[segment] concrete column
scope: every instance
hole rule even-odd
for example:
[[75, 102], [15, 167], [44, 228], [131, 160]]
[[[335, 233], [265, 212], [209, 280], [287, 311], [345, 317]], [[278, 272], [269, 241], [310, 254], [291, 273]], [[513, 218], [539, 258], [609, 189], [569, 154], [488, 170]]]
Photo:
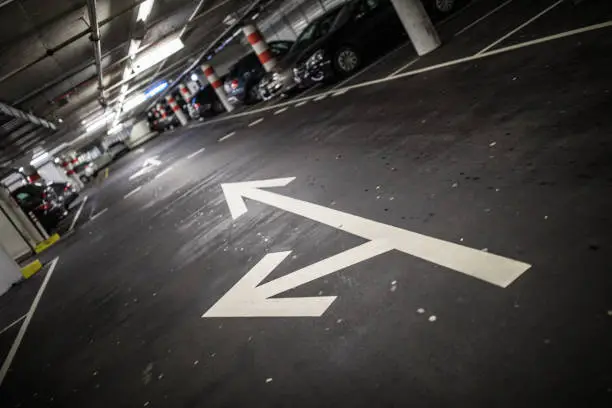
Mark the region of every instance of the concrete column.
[[157, 112], [161, 115], [161, 119], [165, 119], [167, 116], [167, 115], [164, 108], [161, 104], [157, 104], [156, 106]]
[[229, 102], [226, 94], [223, 88], [223, 85], [221, 81], [217, 76], [213, 68], [207, 64], [203, 64], [201, 68], [206, 77], [208, 82], [212, 86], [220, 100], [227, 112], [231, 112], [235, 107]]
[[391, 0], [392, 3], [404, 27], [405, 28], [418, 55], [424, 55], [438, 48], [441, 44], [439, 37], [428, 15], [425, 10], [421, 0]]
[[9, 192], [5, 188], [0, 186], [0, 198], [1, 204], [8, 216], [13, 222], [30, 245], [30, 246], [34, 247], [45, 239], [41, 232], [37, 229], [33, 223], [17, 203], [11, 196]]
[[186, 103], [190, 103], [191, 97], [192, 97], [189, 90], [188, 89], [183, 83], [181, 83], [177, 86], [179, 87], [179, 92]]
[[247, 25], [243, 27], [243, 32], [259, 59], [266, 72], [272, 72], [276, 66], [276, 60], [270, 50], [268, 45], [255, 25]]
[[11, 285], [19, 281], [22, 277], [20, 268], [2, 246], [0, 246], [0, 296], [6, 292], [10, 289]]
[[186, 126], [188, 123], [187, 117], [186, 116], [177, 103], [173, 96], [169, 95], [165, 97], [170, 106], [172, 110], [178, 119], [182, 126]]

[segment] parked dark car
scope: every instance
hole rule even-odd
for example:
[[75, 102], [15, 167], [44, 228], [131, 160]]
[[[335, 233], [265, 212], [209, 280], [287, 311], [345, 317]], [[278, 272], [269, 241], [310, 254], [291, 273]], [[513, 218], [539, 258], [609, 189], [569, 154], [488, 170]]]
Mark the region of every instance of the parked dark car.
[[56, 228], [61, 220], [67, 216], [68, 212], [64, 203], [59, 198], [53, 187], [39, 184], [30, 184], [19, 187], [11, 194], [26, 214], [32, 212], [48, 233]]
[[[350, 75], [358, 71], [366, 61], [382, 54], [402, 42], [406, 36], [406, 32], [390, 0], [352, 0], [329, 11], [309, 24], [300, 34], [291, 50], [281, 62], [281, 67], [276, 74], [266, 75], [260, 83], [260, 93], [263, 99], [268, 99], [280, 92], [287, 93], [297, 88], [306, 88], [320, 82], [330, 82]], [[454, 0], [423, 0], [426, 8], [433, 18], [451, 12], [458, 2]]]
[[208, 117], [216, 115], [225, 111], [225, 109], [218, 97], [212, 86], [207, 84], [200, 89], [192, 98], [191, 103], [194, 109], [191, 114], [193, 120], [194, 119]]
[[[258, 88], [259, 83], [266, 73], [257, 55], [253, 51], [242, 58], [230, 68], [225, 81], [224, 87], [227, 94], [229, 102], [233, 104], [252, 104], [261, 100]], [[270, 41], [268, 45], [271, 52], [275, 57], [280, 59], [288, 53], [294, 43], [291, 41]]]
[[67, 183], [58, 182], [54, 182], [47, 185], [52, 188], [58, 197], [58, 201], [63, 204], [66, 210], [69, 210], [74, 202], [76, 201], [79, 195], [75, 188], [71, 184]]

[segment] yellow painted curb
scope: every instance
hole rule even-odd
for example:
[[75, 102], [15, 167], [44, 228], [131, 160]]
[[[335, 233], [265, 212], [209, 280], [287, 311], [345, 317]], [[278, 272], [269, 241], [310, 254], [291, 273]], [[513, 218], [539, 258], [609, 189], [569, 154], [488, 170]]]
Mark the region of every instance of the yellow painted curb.
[[59, 241], [60, 237], [57, 233], [51, 236], [46, 240], [40, 243], [36, 246], [35, 251], [37, 253], [39, 253], [45, 250], [51, 246], [58, 241]]
[[38, 260], [37, 260], [21, 268], [21, 272], [24, 278], [27, 279], [34, 275], [36, 273], [41, 269], [42, 269], [42, 263]]

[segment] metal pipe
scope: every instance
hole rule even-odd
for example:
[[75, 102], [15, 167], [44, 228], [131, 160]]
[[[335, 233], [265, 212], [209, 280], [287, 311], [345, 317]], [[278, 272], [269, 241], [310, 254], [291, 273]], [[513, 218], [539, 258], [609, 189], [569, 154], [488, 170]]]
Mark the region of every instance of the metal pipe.
[[[90, 33], [90, 29], [89, 28], [80, 32], [54, 47], [48, 49], [46, 53], [40, 56], [34, 60], [6, 74], [0, 78], [0, 83], [5, 81], [36, 64], [45, 59], [51, 56], [56, 52], [62, 49]], [[136, 0], [133, 4], [118, 12], [99, 22], [99, 27], [102, 27], [109, 23], [116, 18], [134, 9], [146, 0]]]
[[95, 60], [97, 80], [98, 82], [98, 88], [103, 98], [103, 78], [102, 57], [99, 25], [96, 6], [96, 0], [88, 0], [87, 4], [91, 33], [90, 40], [92, 41]]

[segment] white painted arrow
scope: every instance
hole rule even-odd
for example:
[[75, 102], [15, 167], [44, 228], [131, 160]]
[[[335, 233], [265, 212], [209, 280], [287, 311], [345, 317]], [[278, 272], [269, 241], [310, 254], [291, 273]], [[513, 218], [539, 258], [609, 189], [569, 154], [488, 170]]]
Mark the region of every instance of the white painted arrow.
[[151, 158], [147, 158], [144, 162], [141, 169], [128, 178], [130, 179], [128, 180], [132, 180], [148, 173], [155, 167], [156, 167], [162, 164], [161, 160], [157, 160], [158, 155], [153, 157]]
[[258, 286], [261, 281], [287, 256], [288, 252], [269, 253], [214, 305], [202, 317], [241, 316], [320, 316], [335, 299], [329, 297], [270, 299], [270, 297], [393, 249], [401, 251], [501, 287], [506, 287], [531, 267], [525, 263], [413, 232], [315, 204], [263, 190], [261, 188], [286, 186], [294, 177], [226, 184], [222, 186], [232, 217], [236, 219], [247, 212], [245, 197], [288, 211], [361, 237], [371, 241], [323, 260], [265, 284]]

